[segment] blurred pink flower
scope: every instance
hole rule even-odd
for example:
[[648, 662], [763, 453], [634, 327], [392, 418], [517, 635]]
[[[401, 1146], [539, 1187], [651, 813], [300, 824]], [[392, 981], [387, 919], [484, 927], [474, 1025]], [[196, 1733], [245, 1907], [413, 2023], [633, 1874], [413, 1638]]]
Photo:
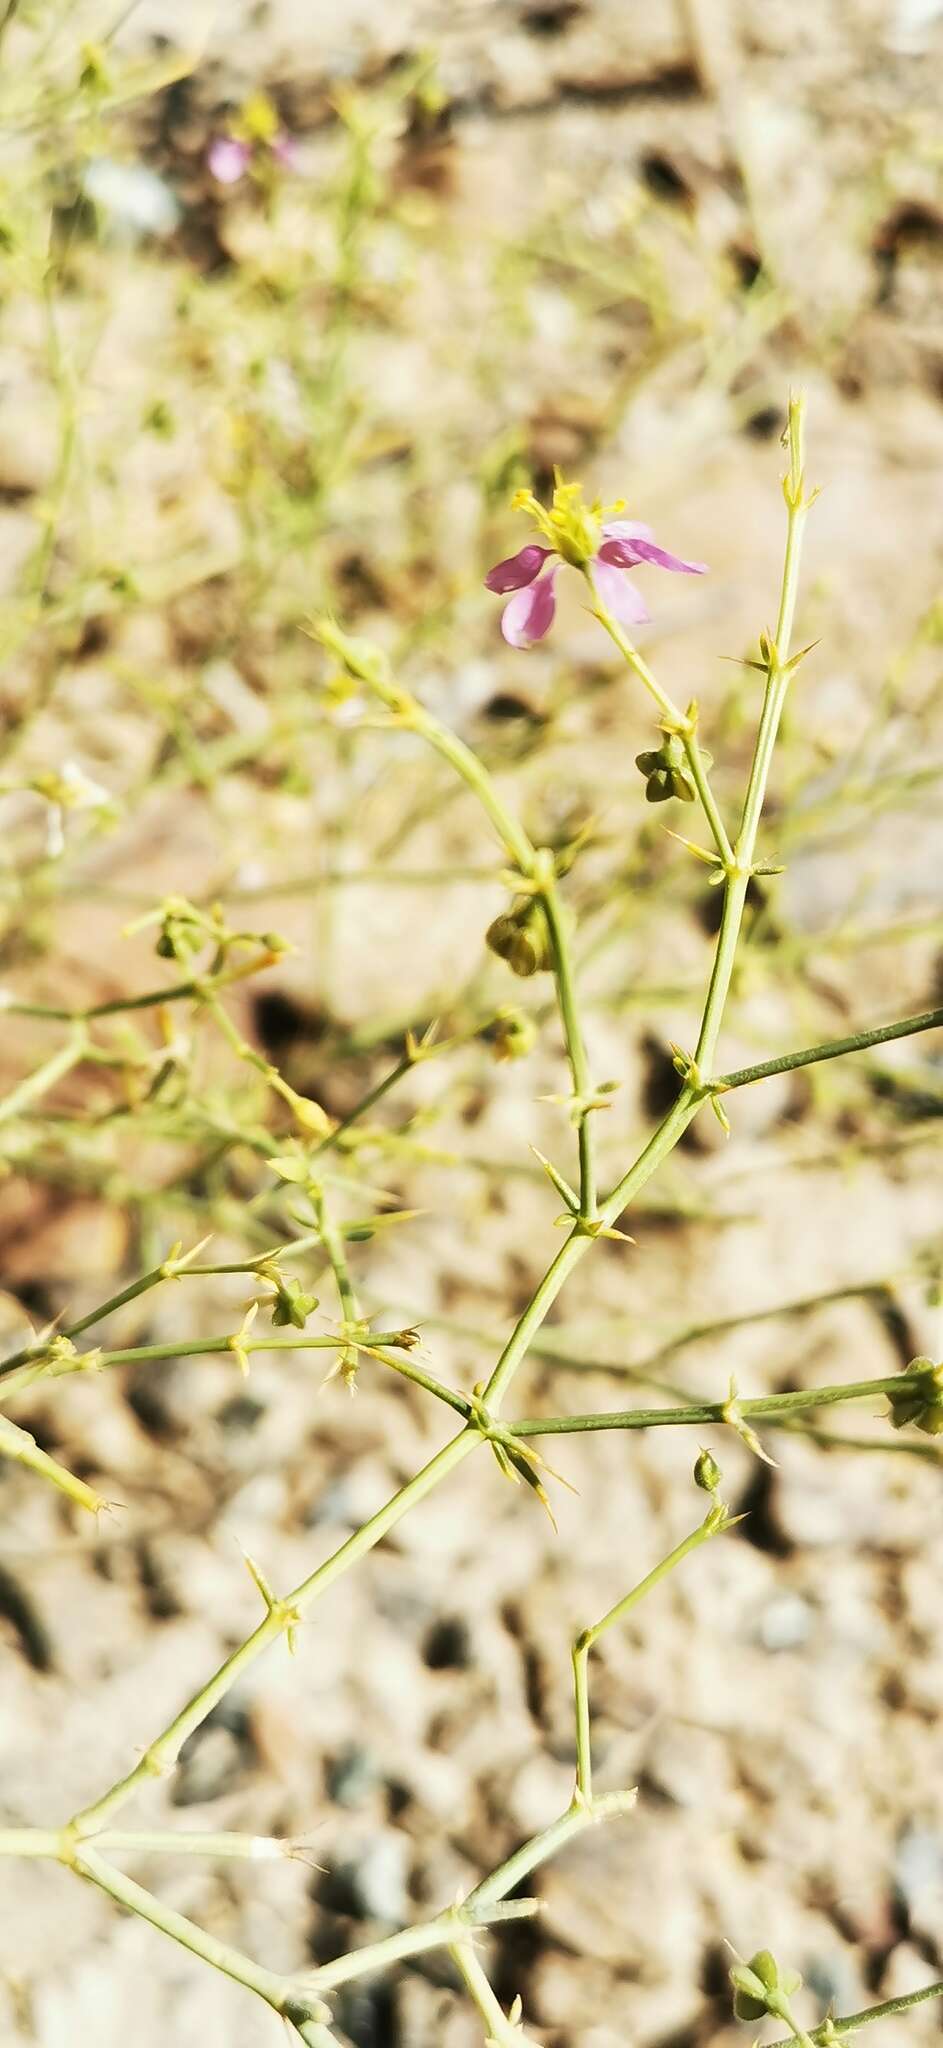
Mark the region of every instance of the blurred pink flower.
[[207, 154], [207, 163], [213, 177], [221, 184], [228, 185], [237, 183], [245, 173], [252, 158], [252, 149], [249, 143], [225, 136], [215, 136], [211, 142]]
[[224, 135], [214, 136], [207, 149], [207, 163], [212, 176], [222, 185], [234, 185], [242, 179], [257, 156], [267, 154], [274, 158], [283, 169], [296, 170], [298, 163], [297, 144], [292, 136], [284, 131], [277, 131], [269, 141], [250, 141]]
[[[601, 524], [602, 539], [595, 553], [587, 557], [585, 567], [604, 606], [623, 624], [633, 626], [647, 622], [651, 616], [640, 593], [624, 573], [628, 569], [650, 563], [675, 573], [706, 574], [706, 564], [684, 560], [655, 544], [651, 527], [643, 523], [616, 519]], [[529, 542], [515, 555], [496, 564], [486, 576], [486, 587], [499, 594], [514, 592], [502, 615], [501, 628], [505, 640], [514, 647], [528, 648], [544, 637], [551, 627], [555, 613], [554, 583], [560, 559], [567, 559], [556, 549]], [[555, 553], [560, 558], [550, 570], [541, 575], [545, 561]]]

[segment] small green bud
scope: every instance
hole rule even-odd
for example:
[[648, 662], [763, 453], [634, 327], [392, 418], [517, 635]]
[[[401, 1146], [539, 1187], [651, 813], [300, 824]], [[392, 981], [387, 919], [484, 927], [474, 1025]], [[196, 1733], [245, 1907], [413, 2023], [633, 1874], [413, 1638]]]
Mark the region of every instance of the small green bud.
[[779, 1990], [779, 1972], [775, 1959], [769, 1950], [760, 1950], [752, 1956], [748, 1964], [738, 1963], [731, 1968], [729, 1974], [734, 1990], [734, 2013], [738, 2019], [751, 2022], [763, 2017], [770, 2009], [770, 1997], [775, 1998]]
[[760, 1980], [768, 1992], [774, 1992], [781, 1989], [779, 1968], [771, 1952], [767, 1950], [762, 1950], [755, 1953], [750, 1960], [749, 1967]]
[[720, 1468], [709, 1449], [701, 1449], [694, 1467], [694, 1481], [699, 1488], [712, 1494], [716, 1493], [721, 1483], [722, 1477]]
[[769, 2013], [785, 2018], [784, 2001], [801, 1987], [802, 1980], [797, 1972], [781, 1970], [770, 1950], [762, 1950], [755, 1953], [746, 1964], [738, 1963], [728, 1972], [734, 1989], [734, 2012], [737, 2019], [753, 2022]]
[[299, 1280], [292, 1276], [283, 1278], [279, 1277], [276, 1293], [272, 1305], [272, 1321], [275, 1326], [282, 1327], [290, 1325], [299, 1329], [304, 1328], [308, 1317], [318, 1307], [318, 1297], [304, 1291]]

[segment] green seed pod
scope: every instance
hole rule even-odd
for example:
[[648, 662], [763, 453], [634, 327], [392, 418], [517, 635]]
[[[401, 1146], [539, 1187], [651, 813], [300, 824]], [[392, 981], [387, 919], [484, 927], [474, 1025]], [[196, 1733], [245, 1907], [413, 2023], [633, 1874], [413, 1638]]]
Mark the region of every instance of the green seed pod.
[[770, 1999], [775, 2000], [780, 1990], [780, 1978], [777, 1963], [769, 1950], [755, 1952], [747, 1964], [738, 1963], [731, 1968], [729, 1975], [734, 1991], [733, 2005], [735, 2018], [753, 2023], [771, 2011]]
[[317, 1297], [303, 1290], [299, 1281], [292, 1276], [280, 1279], [272, 1307], [272, 1321], [275, 1326], [292, 1326], [299, 1329], [304, 1327], [308, 1317], [318, 1305]]
[[765, 2016], [768, 2009], [764, 2001], [752, 1995], [736, 1984], [734, 1988], [733, 2007], [734, 2015], [739, 2021], [753, 2022]]
[[486, 933], [486, 945], [499, 957], [507, 960], [514, 946], [518, 928], [515, 920], [511, 913], [505, 912], [493, 920]]
[[697, 1486], [713, 1495], [720, 1486], [722, 1477], [720, 1468], [710, 1451], [702, 1448], [694, 1466], [694, 1479]]
[[686, 802], [694, 802], [696, 791], [689, 774], [683, 745], [676, 734], [667, 734], [658, 749], [645, 751], [636, 757], [636, 764], [646, 781], [646, 800], [652, 803], [664, 802], [674, 797]]
[[505, 960], [515, 974], [524, 979], [551, 966], [551, 951], [545, 916], [539, 903], [532, 896], [516, 899], [510, 911], [500, 914], [487, 929], [486, 940], [489, 949]]
[[888, 1393], [891, 1426], [900, 1429], [911, 1423], [924, 1433], [934, 1437], [943, 1434], [943, 1364], [936, 1364], [929, 1358], [919, 1357], [910, 1362], [901, 1377], [900, 1387]]

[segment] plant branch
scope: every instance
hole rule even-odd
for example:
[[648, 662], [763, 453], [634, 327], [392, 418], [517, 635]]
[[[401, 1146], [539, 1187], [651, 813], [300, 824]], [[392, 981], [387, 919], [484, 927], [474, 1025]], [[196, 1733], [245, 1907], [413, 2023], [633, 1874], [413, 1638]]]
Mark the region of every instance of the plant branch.
[[[715, 1401], [676, 1407], [601, 1412], [583, 1415], [524, 1419], [507, 1425], [507, 1433], [513, 1437], [571, 1434], [608, 1429], [646, 1429], [651, 1427], [723, 1424], [727, 1419], [728, 1401]], [[736, 1407], [740, 1414], [773, 1421], [811, 1410], [899, 1392], [907, 1376], [899, 1372], [891, 1376], [818, 1388], [795, 1390], [748, 1399], [737, 1398]]]
[[710, 1085], [714, 1093], [730, 1091], [760, 1080], [921, 1033], [943, 1027], [943, 1008], [937, 1008], [887, 1025], [866, 1030], [826, 1042], [717, 1077]]

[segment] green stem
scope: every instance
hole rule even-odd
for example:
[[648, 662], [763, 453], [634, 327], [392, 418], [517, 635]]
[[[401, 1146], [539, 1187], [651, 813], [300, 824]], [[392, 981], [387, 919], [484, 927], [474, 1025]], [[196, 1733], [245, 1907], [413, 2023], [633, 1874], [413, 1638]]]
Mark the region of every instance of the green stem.
[[784, 486], [787, 509], [787, 538], [775, 641], [768, 655], [767, 683], [733, 863], [727, 869], [721, 925], [695, 1059], [702, 1081], [708, 1079], [730, 986], [769, 773], [790, 679], [789, 654], [798, 583], [802, 536], [808, 504], [804, 497], [803, 448], [804, 401], [793, 397], [789, 409], [790, 472]]
[[439, 1947], [449, 1946], [466, 1936], [471, 1928], [533, 1916], [539, 1908], [536, 1899], [497, 1903], [470, 1917], [464, 1907], [453, 1908], [430, 1922], [403, 1929], [384, 1939], [352, 1951], [314, 1970], [304, 1979], [313, 1989], [327, 1993], [352, 1980], [388, 1967], [392, 1964]]
[[563, 908], [555, 880], [549, 879], [542, 890], [541, 896], [550, 937], [555, 981], [574, 1093], [578, 1104], [577, 1123], [580, 1171], [580, 1214], [586, 1220], [596, 1216], [596, 1183], [592, 1126], [592, 1112], [588, 1105], [591, 1088], [590, 1073], [573, 978], [571, 953]]
[[450, 1949], [450, 1953], [485, 2024], [486, 2040], [496, 2048], [527, 2048], [528, 2039], [519, 2025], [509, 2020], [466, 1934], [464, 1940], [456, 1942]]
[[588, 1827], [610, 1818], [627, 1814], [636, 1804], [637, 1790], [632, 1788], [601, 1795], [590, 1802], [575, 1800], [557, 1820], [525, 1843], [499, 1867], [469, 1893], [463, 1903], [462, 1913], [478, 1916], [481, 1912], [503, 1898], [537, 1867], [554, 1855]]
[[574, 1644], [572, 1653], [576, 1712], [577, 1790], [579, 1799], [588, 1804], [592, 1799], [591, 1749], [588, 1686], [588, 1660], [591, 1649], [606, 1631], [621, 1620], [689, 1555], [716, 1534], [722, 1533], [730, 1524], [728, 1514], [719, 1503], [712, 1508], [703, 1522], [685, 1538], [595, 1624], [583, 1631]]
[[60, 1860], [64, 1841], [61, 1832], [57, 1830], [43, 1830], [26, 1827], [0, 1829], [0, 1857], [21, 1857]]
[[[820, 2048], [828, 2048], [828, 2044], [837, 2036], [850, 2035], [871, 2022], [894, 2016], [928, 2000], [943, 1997], [943, 1978], [910, 1993], [893, 1998], [856, 2013], [829, 2019], [818, 2027], [811, 2030], [808, 2038]], [[787, 2041], [778, 2041], [771, 2044], [771, 2048], [790, 2048]]]
[[345, 1325], [352, 1326], [360, 1320], [360, 1313], [344, 1250], [342, 1239], [330, 1216], [322, 1190], [312, 1187], [311, 1196], [322, 1244], [333, 1273], [340, 1303], [342, 1318]]
[[[20, 1367], [1, 1383], [4, 1401], [43, 1378], [60, 1378], [81, 1370], [99, 1370], [121, 1365], [157, 1362], [192, 1356], [223, 1354], [234, 1350], [232, 1337], [224, 1336], [180, 1342], [155, 1344], [38, 1360]], [[299, 1332], [297, 1336], [281, 1337], [267, 1334], [260, 1338], [240, 1339], [240, 1348], [246, 1352], [271, 1351], [337, 1350], [348, 1340], [335, 1336], [306, 1336]]]
[[94, 1514], [100, 1512], [106, 1504], [93, 1490], [38, 1446], [29, 1432], [4, 1417], [0, 1419], [0, 1457], [20, 1464], [51, 1483], [77, 1505]]
[[59, 1080], [81, 1062], [87, 1052], [87, 1039], [84, 1030], [77, 1026], [71, 1037], [46, 1061], [29, 1075], [0, 1102], [0, 1124], [10, 1121], [47, 1092]]
[[401, 689], [375, 672], [363, 678], [374, 692], [393, 711], [398, 723], [419, 733], [451, 766], [477, 798], [489, 819], [499, 839], [522, 874], [531, 873], [535, 850], [526, 833], [500, 797], [488, 769], [473, 751], [455, 734], [433, 717], [417, 699], [406, 697]]
[[253, 1634], [231, 1655], [185, 1705], [164, 1732], [147, 1749], [132, 1770], [101, 1797], [76, 1815], [71, 1826], [80, 1840], [96, 1835], [147, 1779], [164, 1775], [174, 1767], [184, 1743], [235, 1683], [266, 1648], [297, 1621], [298, 1616], [361, 1557], [367, 1554], [406, 1514], [475, 1449], [481, 1438], [478, 1429], [469, 1427], [448, 1442], [440, 1452], [323, 1563], [282, 1600], [275, 1603]]
[[943, 1027], [943, 1008], [937, 1008], [893, 1023], [852, 1034], [844, 1038], [829, 1041], [717, 1077], [712, 1084], [714, 1092], [728, 1091], [770, 1077], [920, 1033]]
[[629, 666], [653, 697], [662, 713], [666, 727], [676, 732], [683, 746], [691, 776], [717, 849], [725, 865], [732, 865], [734, 857], [733, 850], [710, 785], [697, 734], [693, 706], [690, 714], [684, 714], [658, 682], [649, 666], [614, 616], [601, 601], [591, 571], [585, 573], [593, 598], [593, 612]]
[[336, 1144], [356, 1122], [379, 1102], [412, 1068], [415, 1063], [407, 1052], [397, 1063], [355, 1106], [313, 1150], [310, 1156], [313, 1162]]
[[301, 1999], [285, 1979], [257, 1964], [165, 1904], [125, 1874], [119, 1871], [91, 1851], [84, 1848], [74, 1854], [74, 1868], [128, 1910], [144, 1920], [225, 1975], [253, 1991], [279, 2014], [292, 2017], [292, 2007], [301, 2018], [320, 2020], [326, 2015], [319, 2001]]
[[[663, 1426], [684, 1426], [725, 1423], [729, 1402], [720, 1401], [692, 1404], [680, 1407], [611, 1411], [573, 1416], [529, 1418], [507, 1425], [507, 1435], [526, 1437], [616, 1429], [629, 1430]], [[772, 1419], [852, 1401], [900, 1392], [906, 1376], [898, 1373], [892, 1376], [858, 1382], [737, 1400], [737, 1411], [745, 1416]]]
[[473, 1404], [467, 1397], [450, 1388], [414, 1364], [412, 1360], [403, 1354], [391, 1352], [382, 1345], [369, 1344], [363, 1347], [371, 1357], [375, 1357], [399, 1375], [433, 1395], [467, 1421], [473, 1413]]

